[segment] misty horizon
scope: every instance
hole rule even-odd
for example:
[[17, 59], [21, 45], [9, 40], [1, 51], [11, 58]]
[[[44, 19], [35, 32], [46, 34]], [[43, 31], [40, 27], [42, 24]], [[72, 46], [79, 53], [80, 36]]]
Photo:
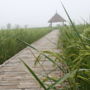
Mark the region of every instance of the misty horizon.
[[[28, 27], [42, 27], [47, 26], [49, 25], [48, 21], [56, 12], [57, 11], [59, 15], [61, 15], [68, 23], [68, 19], [62, 7], [62, 5], [61, 5], [59, 0], [36, 0], [38, 1], [34, 0], [4, 0], [0, 0], [0, 13], [1, 11], [0, 18], [0, 28], [7, 27], [5, 26], [9, 23], [12, 24], [13, 27], [18, 24], [19, 25], [22, 27], [24, 27], [24, 25], [28, 25]], [[66, 8], [73, 21], [75, 21], [77, 23], [83, 23], [83, 19], [87, 20], [89, 22], [90, 20], [90, 16], [89, 18], [90, 12], [90, 5], [89, 7], [90, 1], [88, 0], [74, 0], [76, 1], [69, 0], [65, 1], [67, 0], [62, 0], [64, 5], [65, 5]]]

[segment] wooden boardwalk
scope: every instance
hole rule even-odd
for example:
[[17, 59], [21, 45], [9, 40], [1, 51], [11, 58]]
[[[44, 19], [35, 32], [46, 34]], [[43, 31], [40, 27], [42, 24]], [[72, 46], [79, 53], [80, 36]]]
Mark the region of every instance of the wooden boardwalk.
[[[31, 52], [32, 50], [36, 57], [37, 55], [38, 57], [38, 53], [30, 48], [31, 47], [27, 47], [21, 51], [17, 54], [11, 58], [2, 65], [0, 67], [0, 90], [43, 90], [38, 83], [28, 71], [21, 61], [19, 60], [21, 59], [27, 63], [37, 74], [37, 75], [42, 76], [40, 75], [44, 73], [41, 66], [39, 65], [35, 66], [37, 67], [34, 66], [35, 58], [32, 54], [32, 52]], [[39, 50], [43, 51], [44, 50], [58, 51], [56, 48], [56, 46], [58, 38], [58, 30], [55, 30], [51, 32], [39, 40], [37, 41], [32, 44], [30, 44]], [[52, 70], [52, 64], [48, 61], [44, 63], [43, 62], [44, 68], [47, 72], [51, 70]]]

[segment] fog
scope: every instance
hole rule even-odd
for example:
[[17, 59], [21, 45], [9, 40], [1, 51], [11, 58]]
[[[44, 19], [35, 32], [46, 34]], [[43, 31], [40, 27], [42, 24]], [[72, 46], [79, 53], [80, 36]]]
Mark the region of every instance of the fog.
[[[19, 24], [21, 26], [28, 25], [30, 27], [39, 27], [48, 26], [48, 21], [56, 12], [57, 11], [62, 17], [68, 21], [68, 19], [64, 11], [60, 2], [60, 0], [0, 0], [0, 27], [4, 27], [6, 24], [10, 23], [14, 26], [15, 24]], [[62, 0], [62, 1], [66, 8], [72, 19], [73, 20], [77, 23], [81, 23], [83, 22], [82, 18], [89, 21], [90, 9], [90, 0]]]

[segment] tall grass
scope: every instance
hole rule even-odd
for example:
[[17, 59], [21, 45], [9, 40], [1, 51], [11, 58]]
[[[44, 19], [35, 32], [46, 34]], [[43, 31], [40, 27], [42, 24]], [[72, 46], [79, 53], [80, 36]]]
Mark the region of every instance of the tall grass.
[[77, 30], [79, 29], [79, 33], [81, 37], [86, 48], [85, 49], [77, 36], [73, 30], [72, 27], [68, 26], [66, 27], [62, 27], [60, 31], [59, 43], [58, 44], [59, 48], [61, 49], [64, 56], [64, 58], [67, 64], [69, 69], [71, 70], [69, 71], [72, 71], [77, 69], [77, 72], [75, 77], [74, 77], [76, 85], [76, 89], [77, 88], [76, 90], [88, 90], [90, 89], [90, 38], [89, 40], [90, 36], [89, 38], [90, 34], [90, 26], [86, 27], [85, 26], [83, 30], [82, 27], [83, 29], [83, 25], [79, 25], [81, 26], [76, 26]]
[[49, 28], [34, 28], [30, 29], [21, 29], [7, 30], [0, 30], [0, 64], [1, 64], [8, 59], [21, 50], [27, 46], [24, 44], [23, 44], [16, 39], [18, 39], [23, 40], [29, 43], [30, 44], [35, 41], [42, 37], [44, 35], [48, 33], [48, 31], [49, 33], [51, 29]]

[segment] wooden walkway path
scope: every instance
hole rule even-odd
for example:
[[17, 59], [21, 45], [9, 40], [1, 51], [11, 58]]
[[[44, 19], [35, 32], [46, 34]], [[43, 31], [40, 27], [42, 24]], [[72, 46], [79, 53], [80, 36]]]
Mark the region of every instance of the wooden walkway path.
[[[42, 89], [41, 89], [38, 83], [28, 71], [21, 61], [19, 60], [21, 59], [27, 63], [39, 76], [44, 73], [41, 66], [39, 65], [35, 67], [34, 64], [35, 58], [32, 54], [31, 49], [36, 56], [39, 54], [37, 52], [33, 50], [29, 47], [27, 47], [21, 51], [17, 54], [11, 58], [2, 65], [0, 67], [0, 90], [44, 90]], [[39, 40], [33, 43], [32, 46], [33, 46], [39, 50], [47, 50], [56, 51], [57, 53], [58, 49], [57, 51], [55, 43], [56, 45], [58, 38], [58, 30], [55, 30], [51, 32]], [[52, 65], [51, 63], [47, 61], [48, 62], [46, 62], [43, 64], [44, 66], [44, 70], [45, 68], [47, 72], [51, 70], [52, 69]]]

